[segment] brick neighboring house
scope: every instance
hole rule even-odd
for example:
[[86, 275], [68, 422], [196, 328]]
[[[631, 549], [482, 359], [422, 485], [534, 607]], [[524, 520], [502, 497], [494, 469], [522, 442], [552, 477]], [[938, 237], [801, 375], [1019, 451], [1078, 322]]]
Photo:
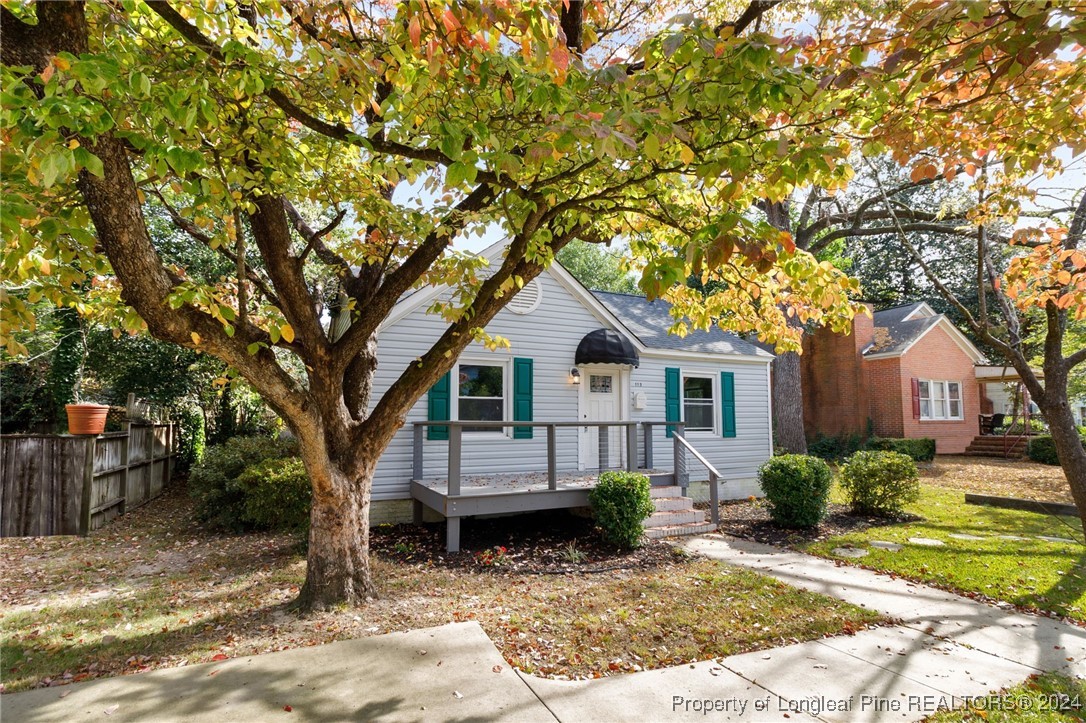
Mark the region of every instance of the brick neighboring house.
[[852, 334], [841, 335], [824, 328], [805, 339], [802, 359], [805, 429], [807, 437], [873, 433], [881, 437], [904, 438], [933, 437], [937, 442], [938, 454], [962, 454], [979, 432], [978, 415], [982, 413], [982, 385], [978, 383], [977, 366], [985, 361], [980, 351], [944, 315], [936, 313], [927, 303], [918, 302], [855, 318]]

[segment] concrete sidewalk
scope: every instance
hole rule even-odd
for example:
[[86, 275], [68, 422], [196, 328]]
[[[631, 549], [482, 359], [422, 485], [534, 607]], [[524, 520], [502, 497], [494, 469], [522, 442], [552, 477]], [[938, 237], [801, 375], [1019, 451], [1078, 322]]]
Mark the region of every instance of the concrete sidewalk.
[[0, 698], [0, 713], [5, 721], [134, 720], [177, 721], [261, 720], [293, 714], [296, 720], [396, 720], [626, 721], [685, 720], [779, 721], [790, 720], [860, 721], [919, 720], [941, 708], [961, 705], [963, 696], [978, 696], [1019, 683], [1038, 671], [1058, 670], [1073, 675], [1086, 674], [1086, 629], [990, 606], [935, 589], [797, 553], [713, 535], [686, 541], [686, 549], [730, 564], [752, 568], [793, 585], [840, 598], [896, 617], [900, 625], [693, 664], [587, 681], [556, 681], [513, 672], [477, 623], [464, 623], [244, 658], [6, 695]]
[[212, 663], [168, 669], [0, 696], [0, 718], [6, 723], [95, 720], [108, 721], [177, 721], [218, 723], [222, 721], [369, 721], [376, 720], [399, 721], [554, 721], [554, 717], [506, 663], [478, 623], [458, 623], [438, 627], [334, 643]]

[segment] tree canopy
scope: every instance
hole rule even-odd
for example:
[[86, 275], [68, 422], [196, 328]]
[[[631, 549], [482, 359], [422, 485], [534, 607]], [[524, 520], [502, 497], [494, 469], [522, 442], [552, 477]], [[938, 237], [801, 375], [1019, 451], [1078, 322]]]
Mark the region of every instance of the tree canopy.
[[[370, 482], [377, 459], [415, 402], [473, 340], [499, 345], [484, 332], [487, 322], [573, 239], [601, 244], [621, 235], [637, 260], [644, 293], [673, 301], [678, 330], [715, 323], [795, 350], [806, 322], [846, 329], [855, 311], [856, 281], [796, 245], [793, 235], [749, 210], [758, 203], [778, 203], [804, 185], [835, 194], [854, 176], [849, 154], [893, 152], [918, 177], [971, 171], [988, 152], [998, 155], [1008, 178], [1023, 169], [1052, 166], [1052, 150], [1062, 144], [1081, 150], [1082, 78], [1058, 55], [1083, 40], [1083, 17], [1047, 5], [919, 2], [896, 8], [826, 14], [832, 33], [778, 32], [760, 21], [775, 0], [757, 0], [723, 18], [714, 6], [635, 31], [623, 24], [645, 3], [373, 2], [226, 1], [201, 4], [124, 0], [111, 4], [9, 2], [2, 6], [4, 201], [0, 216], [4, 247], [0, 343], [19, 352], [13, 330], [32, 324], [35, 301], [114, 314], [121, 326], [219, 357], [246, 378], [296, 433], [315, 493], [304, 601], [315, 605], [354, 602], [374, 592], [366, 555]], [[376, 331], [405, 291], [439, 283], [451, 290], [435, 308], [449, 328], [377, 398], [372, 394]], [[196, 273], [157, 239], [147, 219], [157, 215], [230, 263], [217, 278]], [[488, 228], [497, 228], [509, 241], [498, 269], [462, 249], [463, 238]], [[1059, 249], [1023, 269], [1022, 303], [1043, 303], [1030, 286], [1054, 263], [1076, 263]], [[326, 304], [331, 285], [351, 324], [333, 334]], [[713, 293], [697, 294], [685, 285], [692, 273]]]

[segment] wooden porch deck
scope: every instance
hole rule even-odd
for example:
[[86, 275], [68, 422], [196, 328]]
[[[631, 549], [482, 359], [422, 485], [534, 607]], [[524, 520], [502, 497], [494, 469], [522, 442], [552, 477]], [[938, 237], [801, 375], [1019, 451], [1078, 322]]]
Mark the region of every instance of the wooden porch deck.
[[[625, 429], [625, 469], [647, 475], [654, 486], [678, 486], [685, 497], [687, 484], [686, 455], [688, 451], [709, 470], [711, 496], [715, 502], [718, 472], [684, 439], [682, 422], [587, 422], [415, 422], [414, 471], [410, 487], [415, 523], [422, 524], [425, 506], [446, 517], [447, 524], [447, 551], [459, 551], [460, 526], [461, 518], [476, 515], [503, 514], [584, 507], [589, 507], [589, 493], [607, 467], [601, 463], [599, 470], [557, 471], [554, 430], [559, 427], [590, 426], [601, 427], [599, 461], [610, 460], [606, 430], [611, 426]], [[474, 427], [492, 426], [496, 429], [521, 426], [542, 427], [547, 431], [547, 457], [545, 471], [503, 474], [461, 475], [462, 427], [467, 425]], [[423, 433], [426, 427], [437, 425], [449, 428], [448, 473], [443, 478], [423, 478]], [[662, 431], [665, 426], [673, 426], [673, 470], [655, 468], [652, 463], [652, 436], [654, 427]], [[639, 460], [637, 441], [638, 426], [645, 442]]]

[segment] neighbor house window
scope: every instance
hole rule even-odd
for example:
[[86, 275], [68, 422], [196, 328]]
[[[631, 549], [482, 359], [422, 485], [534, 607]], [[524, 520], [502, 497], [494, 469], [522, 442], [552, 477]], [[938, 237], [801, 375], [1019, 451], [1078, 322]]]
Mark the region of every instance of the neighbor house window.
[[[501, 364], [463, 363], [458, 365], [458, 391], [457, 418], [461, 421], [504, 421], [506, 405], [505, 365]], [[464, 432], [481, 432], [502, 433], [502, 429], [493, 429], [465, 426]]]
[[946, 420], [963, 418], [961, 390], [961, 382], [954, 381], [932, 380], [919, 380], [920, 416], [921, 420]]
[[683, 420], [686, 424], [686, 431], [714, 431], [715, 406], [713, 396], [713, 380], [711, 376], [697, 376], [692, 375], [683, 377]]

